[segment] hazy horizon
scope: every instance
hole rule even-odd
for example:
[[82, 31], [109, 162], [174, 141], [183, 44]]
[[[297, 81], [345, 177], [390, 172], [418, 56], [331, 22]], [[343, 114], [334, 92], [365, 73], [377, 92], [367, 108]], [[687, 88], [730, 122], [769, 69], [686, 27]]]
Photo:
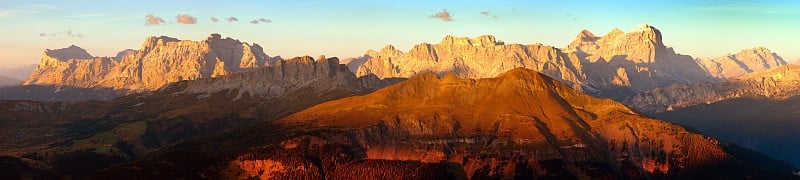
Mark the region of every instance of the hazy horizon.
[[9, 35], [0, 42], [0, 66], [37, 64], [44, 49], [60, 49], [74, 44], [84, 48], [93, 56], [113, 56], [123, 49], [137, 49], [147, 36], [167, 36], [189, 40], [201, 40], [212, 33], [262, 45], [269, 56], [293, 57], [305, 55], [347, 58], [360, 56], [370, 49], [377, 50], [391, 44], [403, 51], [408, 51], [412, 46], [423, 42], [437, 43], [446, 35], [468, 37], [489, 34], [507, 43], [533, 44], [538, 43], [561, 48], [569, 44], [582, 29], [588, 29], [600, 37], [615, 27], [627, 32], [645, 22], [661, 30], [665, 44], [674, 47], [677, 52], [699, 58], [712, 58], [754, 47], [766, 47], [780, 55], [788, 62], [795, 62], [800, 56], [800, 49], [793, 45], [793, 40], [800, 39], [800, 34], [794, 32], [800, 21], [800, 7], [796, 1], [659, 1], [655, 2], [621, 1], [608, 2], [572, 1], [563, 3], [515, 1], [464, 3], [456, 1], [435, 1], [376, 2], [351, 0], [346, 2], [314, 1], [292, 2], [269, 1], [265, 2], [250, 2], [184, 1], [164, 2], [150, 1], [131, 3], [92, 1], [54, 1], [22, 2], [0, 1], [0, 23], [12, 25], [0, 29], [0, 33]]

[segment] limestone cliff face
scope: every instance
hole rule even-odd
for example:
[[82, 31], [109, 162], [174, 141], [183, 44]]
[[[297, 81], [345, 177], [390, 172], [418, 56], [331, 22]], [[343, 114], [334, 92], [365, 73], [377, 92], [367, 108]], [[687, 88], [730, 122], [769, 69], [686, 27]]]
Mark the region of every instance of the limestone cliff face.
[[601, 38], [586, 30], [580, 32], [574, 41], [563, 50], [558, 48], [536, 44], [536, 45], [505, 44], [497, 40], [492, 36], [482, 36], [472, 39], [447, 36], [439, 44], [430, 44], [424, 43], [413, 47], [410, 51], [405, 53], [389, 46], [377, 52], [368, 51], [366, 56], [370, 58], [356, 70], [358, 76], [373, 74], [381, 78], [394, 77], [409, 77], [423, 72], [446, 73], [454, 73], [458, 76], [472, 78], [483, 78], [492, 77], [514, 68], [521, 67], [538, 71], [571, 85], [575, 88], [601, 95], [610, 91], [621, 89], [640, 91], [681, 82], [714, 81], [692, 57], [675, 53], [672, 49], [663, 45], [660, 30], [648, 25], [643, 25], [627, 33], [616, 28]]
[[410, 51], [405, 53], [398, 50], [393, 46], [388, 46], [377, 52], [369, 51], [366, 55], [369, 59], [357, 69], [357, 76], [364, 76], [372, 74], [380, 78], [409, 77], [422, 73], [431, 72], [440, 74], [453, 73], [461, 77], [478, 78], [494, 77], [509, 70], [520, 67], [536, 70], [570, 84], [580, 85], [585, 76], [579, 72], [580, 63], [571, 59], [557, 48], [539, 44], [531, 45], [511, 44], [507, 45], [500, 41], [496, 40], [494, 36], [484, 35], [472, 39], [461, 37], [447, 36], [437, 44], [422, 43], [413, 47]]
[[705, 103], [710, 103], [723, 100], [746, 96], [763, 96], [768, 98], [782, 100], [800, 94], [800, 65], [790, 64], [764, 71], [752, 73], [722, 82], [716, 83], [704, 83], [678, 84], [654, 89], [642, 92], [628, 98], [623, 102], [639, 110], [652, 113], [667, 111], [688, 106]]
[[780, 56], [763, 47], [754, 48], [743, 50], [738, 53], [724, 56], [712, 59], [701, 59], [697, 61], [708, 71], [711, 76], [718, 78], [735, 78], [750, 73], [769, 69], [788, 64]]
[[361, 86], [360, 80], [356, 78], [354, 74], [350, 72], [346, 66], [339, 63], [338, 58], [326, 58], [322, 56], [316, 61], [312, 58], [308, 56], [304, 56], [285, 60], [281, 60], [277, 61], [274, 67], [267, 67], [245, 73], [240, 73], [214, 78], [206, 78], [182, 83], [186, 87], [182, 91], [190, 94], [203, 93], [209, 94], [225, 90], [239, 90], [237, 98], [246, 93], [253, 95], [257, 94], [266, 97], [278, 97], [283, 95], [287, 92], [297, 91], [300, 88], [312, 88], [320, 90], [332, 89], [343, 90], [354, 92], [360, 92], [379, 87], [378, 83], [371, 86]]
[[640, 91], [662, 86], [678, 83], [713, 81], [702, 68], [689, 56], [677, 54], [673, 49], [663, 44], [661, 32], [657, 28], [644, 24], [630, 32], [626, 33], [619, 29], [614, 29], [602, 37], [598, 37], [586, 30], [582, 31], [564, 50], [576, 54], [581, 61], [587, 78], [588, 85], [600, 90], [605, 90], [621, 88], [636, 91]]
[[34, 71], [24, 83], [27, 85], [33, 84], [42, 85], [57, 85], [83, 87], [90, 87], [96, 84], [109, 73], [111, 68], [115, 67], [119, 63], [115, 60], [107, 57], [94, 57], [89, 54], [83, 49], [77, 46], [73, 45], [67, 48], [52, 50], [45, 50], [39, 66]]
[[198, 41], [180, 40], [164, 36], [147, 38], [139, 50], [120, 52], [115, 58], [94, 58], [83, 50], [74, 46], [61, 50], [48, 50], [45, 54], [40, 65], [24, 84], [28, 85], [32, 84], [43, 85], [58, 85], [82, 87], [105, 87], [124, 90], [154, 90], [172, 82], [227, 75], [233, 73], [243, 72], [268, 66], [269, 62], [276, 60], [263, 53], [263, 49], [257, 44], [250, 45], [231, 38], [223, 38], [218, 34], [212, 34], [206, 40]]

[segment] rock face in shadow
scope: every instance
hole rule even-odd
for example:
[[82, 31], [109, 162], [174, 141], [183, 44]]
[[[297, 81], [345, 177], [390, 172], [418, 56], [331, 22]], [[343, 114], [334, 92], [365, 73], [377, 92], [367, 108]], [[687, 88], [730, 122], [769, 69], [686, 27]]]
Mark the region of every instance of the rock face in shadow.
[[4, 76], [0, 76], [0, 87], [12, 85], [16, 85], [21, 84], [22, 80], [16, 79], [9, 77]]
[[574, 41], [564, 49], [536, 44], [532, 45], [506, 44], [497, 40], [492, 36], [480, 36], [473, 39], [448, 36], [437, 44], [424, 43], [415, 46], [408, 52], [402, 52], [389, 45], [378, 52], [368, 51], [367, 55], [369, 59], [357, 69], [357, 75], [376, 74], [379, 78], [394, 77], [409, 77], [419, 74], [429, 72], [440, 74], [453, 73], [461, 77], [474, 78], [490, 78], [517, 67], [521, 67], [537, 71], [559, 80], [581, 91], [607, 97], [623, 96], [630, 91], [640, 91], [676, 83], [715, 81], [692, 57], [675, 53], [673, 49], [663, 44], [661, 33], [658, 29], [645, 24], [628, 33], [615, 29], [602, 37], [598, 37], [586, 30], [580, 32]]
[[796, 139], [800, 133], [800, 114], [797, 110], [800, 106], [800, 96], [795, 96], [781, 100], [768, 98], [763, 96], [743, 96], [705, 104], [692, 105], [665, 112], [655, 113], [654, 116], [668, 121], [686, 125], [715, 138], [761, 152], [773, 158], [786, 161], [796, 166], [800, 166], [800, 142]]
[[638, 110], [650, 113], [654, 113], [668, 111], [694, 105], [703, 104], [708, 104], [719, 101], [741, 97], [754, 96], [762, 96], [777, 100], [782, 100], [800, 94], [800, 65], [790, 64], [768, 70], [752, 73], [742, 76], [717, 83], [705, 83], [677, 84], [641, 92], [627, 98], [624, 102], [629, 105]]
[[140, 49], [135, 51], [127, 50], [118, 53], [117, 57], [93, 57], [77, 46], [56, 50], [46, 50], [40, 64], [31, 76], [25, 81], [24, 85], [49, 85], [68, 86], [85, 88], [98, 87], [111, 88], [121, 90], [155, 90], [169, 83], [186, 80], [221, 76], [266, 67], [278, 60], [266, 55], [258, 44], [251, 45], [234, 39], [228, 38], [223, 39], [219, 34], [211, 34], [206, 40], [196, 41], [180, 40], [164, 36], [147, 38]]
[[700, 59], [699, 62], [709, 73], [713, 77], [725, 79], [730, 78], [735, 78], [750, 73], [761, 71], [778, 67], [787, 64], [780, 56], [763, 47], [754, 48], [743, 50], [735, 54], [730, 54], [725, 56], [712, 59]]
[[[666, 46], [662, 41], [662, 35], [660, 29], [644, 24], [627, 33], [616, 28], [602, 37], [595, 36], [590, 32], [583, 30], [571, 44], [566, 47], [566, 51], [577, 53], [583, 65], [583, 71], [586, 75], [588, 83], [596, 88], [608, 92], [598, 92], [603, 96], [614, 97], [618, 96], [626, 90], [631, 90], [636, 92], [662, 86], [678, 83], [703, 82], [712, 82], [716, 80], [709, 77], [702, 67], [695, 62], [690, 56], [678, 54], [670, 47]], [[624, 90], [616, 93], [615, 90]]]

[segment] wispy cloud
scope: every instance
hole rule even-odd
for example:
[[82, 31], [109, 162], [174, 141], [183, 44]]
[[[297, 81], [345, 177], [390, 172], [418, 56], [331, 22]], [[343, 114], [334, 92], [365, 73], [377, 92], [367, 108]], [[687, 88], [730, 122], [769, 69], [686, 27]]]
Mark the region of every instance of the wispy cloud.
[[219, 22], [219, 19], [215, 18], [216, 17], [212, 17], [210, 18], [213, 23], [215, 23]]
[[152, 14], [147, 14], [145, 18], [145, 25], [160, 25], [165, 23], [165, 22], [161, 17], [155, 16]]
[[234, 17], [228, 17], [230, 18], [226, 18], [226, 21], [230, 22], [234, 22], [238, 21], [238, 18]]
[[196, 18], [189, 15], [178, 15], [176, 18], [177, 22], [183, 24], [195, 24], [197, 23], [197, 19]]
[[481, 15], [489, 17], [495, 18], [495, 19], [499, 17], [497, 15], [493, 15], [491, 12], [487, 11], [483, 11], [479, 13], [481, 14]]
[[719, 4], [698, 7], [694, 10], [709, 12], [739, 13], [756, 14], [771, 14], [792, 15], [796, 15], [800, 14], [800, 6], [788, 4], [782, 4], [744, 3], [727, 3], [723, 4]]
[[39, 36], [42, 37], [61, 37], [78, 38], [84, 38], [84, 35], [80, 33], [76, 33], [71, 30], [67, 30], [67, 31], [51, 33], [40, 33]]
[[448, 22], [453, 21], [452, 17], [449, 12], [445, 9], [442, 10], [442, 11], [435, 14], [429, 16], [429, 18], [434, 18], [441, 19], [443, 21]]
[[250, 21], [251, 24], [266, 23], [270, 23], [271, 21], [271, 20], [264, 18], [260, 18], [258, 19], [257, 19]]
[[55, 7], [55, 6], [43, 4], [38, 4], [40, 5], [33, 5], [14, 8], [6, 9], [0, 9], [0, 18], [17, 16], [24, 15], [38, 14], [41, 13], [56, 10], [60, 8]]

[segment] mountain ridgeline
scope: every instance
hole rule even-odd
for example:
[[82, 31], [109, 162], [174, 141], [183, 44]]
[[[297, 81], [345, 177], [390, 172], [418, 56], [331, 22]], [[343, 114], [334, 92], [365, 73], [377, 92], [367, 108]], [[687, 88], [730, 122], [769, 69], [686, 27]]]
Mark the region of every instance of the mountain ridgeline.
[[[690, 56], [678, 54], [670, 47], [663, 44], [660, 29], [644, 24], [627, 33], [615, 28], [600, 38], [587, 30], [581, 31], [571, 43], [563, 48], [559, 48], [538, 44], [529, 45], [507, 44], [490, 35], [471, 38], [447, 36], [437, 44], [424, 43], [414, 46], [409, 52], [403, 52], [390, 45], [378, 51], [367, 51], [363, 57], [345, 59], [344, 63], [359, 77], [374, 76], [381, 78], [408, 78], [421, 73], [431, 72], [439, 74], [453, 73], [461, 77], [474, 78], [489, 78], [518, 67], [534, 70], [555, 78], [577, 90], [596, 96], [613, 98], [620, 101], [635, 93], [669, 85], [702, 82], [712, 83], [787, 64], [781, 57], [765, 48], [755, 48], [713, 59], [695, 59]], [[54, 50], [46, 50], [40, 64], [23, 85], [43, 85], [66, 86], [81, 88], [106, 88], [132, 92], [151, 91], [177, 81], [215, 77], [244, 72], [275, 65], [281, 58], [267, 56], [258, 44], [248, 44], [229, 38], [222, 39], [219, 34], [213, 34], [203, 41], [180, 40], [164, 36], [147, 38], [139, 50], [124, 50], [115, 57], [94, 57], [77, 46]]]
[[24, 84], [29, 85], [53, 85], [79, 87], [85, 88], [98, 87], [111, 88], [121, 90], [155, 90], [167, 84], [183, 80], [191, 80], [203, 78], [215, 77], [267, 67], [276, 62], [280, 58], [272, 58], [263, 53], [263, 49], [257, 44], [252, 45], [229, 38], [222, 39], [219, 34], [213, 34], [203, 41], [196, 41], [180, 40], [164, 36], [147, 38], [139, 50], [134, 51], [128, 50], [121, 52], [115, 57], [93, 57], [84, 50], [76, 46], [72, 46], [62, 49], [46, 50], [40, 64]]
[[472, 39], [447, 36], [437, 44], [424, 43], [414, 46], [409, 52], [403, 52], [390, 45], [378, 51], [368, 51], [365, 56], [367, 60], [357, 69], [357, 76], [373, 74], [381, 78], [394, 77], [409, 77], [422, 73], [431, 72], [439, 74], [454, 73], [461, 77], [474, 78], [490, 78], [514, 68], [521, 67], [534, 70], [555, 78], [579, 90], [594, 95], [619, 99], [633, 93], [678, 83], [713, 82], [742, 75], [738, 72], [750, 72], [787, 64], [780, 57], [763, 48], [758, 48], [737, 54], [711, 60], [696, 60], [690, 56], [678, 54], [671, 48], [663, 44], [661, 32], [657, 28], [644, 24], [627, 33], [619, 29], [615, 29], [600, 38], [587, 30], [582, 30], [566, 48], [559, 48], [538, 44], [529, 45], [509, 44], [497, 40], [492, 36], [480, 36]]
[[[138, 50], [126, 49], [111, 57], [96, 57], [77, 46], [45, 51], [39, 65], [25, 81], [0, 88], [0, 168], [13, 169], [11, 179], [28, 178], [50, 179], [65, 178], [199, 179], [204, 178], [229, 179], [345, 179], [349, 178], [394, 179], [612, 179], [790, 178], [793, 166], [773, 158], [796, 161], [791, 148], [777, 149], [775, 145], [790, 139], [782, 135], [766, 147], [712, 127], [730, 127], [730, 123], [720, 119], [699, 124], [705, 116], [691, 116], [707, 110], [719, 113], [731, 108], [729, 104], [741, 105], [737, 98], [762, 98], [787, 103], [797, 101], [800, 66], [787, 64], [781, 57], [762, 46], [708, 60], [680, 54], [663, 43], [660, 29], [644, 24], [628, 32], [615, 28], [601, 37], [583, 29], [568, 46], [560, 48], [538, 44], [508, 44], [488, 34], [472, 38], [447, 36], [436, 44], [420, 43], [404, 53], [390, 44], [379, 51], [368, 50], [362, 57], [344, 59], [306, 56], [285, 59], [266, 55], [261, 46], [214, 34], [201, 41], [181, 40], [164, 36], [147, 38]], [[771, 157], [700, 134], [695, 129], [768, 153]], [[644, 116], [640, 112], [693, 126], [686, 127]], [[759, 105], [760, 110], [775, 106]], [[753, 122], [738, 118], [737, 123]]]

